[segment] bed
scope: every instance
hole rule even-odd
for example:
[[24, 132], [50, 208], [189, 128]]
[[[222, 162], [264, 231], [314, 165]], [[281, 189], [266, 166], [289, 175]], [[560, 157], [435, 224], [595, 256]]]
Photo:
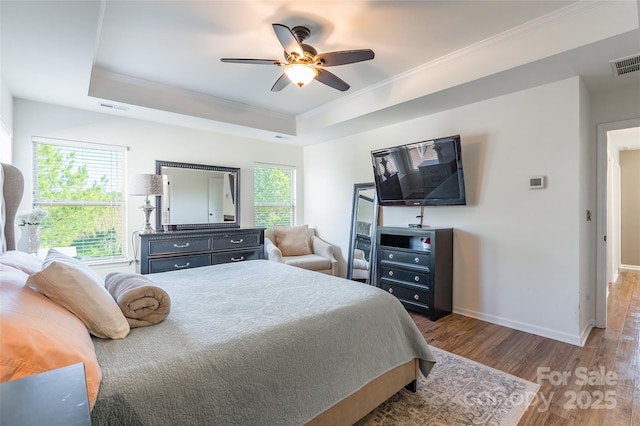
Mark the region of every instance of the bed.
[[[89, 388], [95, 388], [95, 398], [92, 402], [92, 425], [258, 424], [263, 425], [352, 424], [404, 387], [414, 383], [419, 374], [427, 375], [436, 361], [429, 347], [408, 314], [396, 298], [372, 286], [265, 260], [256, 260], [147, 275], [154, 284], [171, 296], [171, 312], [165, 320], [156, 325], [132, 329], [125, 338], [118, 339], [88, 338], [94, 351], [83, 358]], [[3, 260], [3, 294], [7, 275], [18, 284], [37, 268], [33, 264], [14, 274]], [[10, 289], [13, 293], [45, 300], [27, 287], [18, 289], [15, 284]], [[5, 242], [13, 241], [12, 228], [4, 225]], [[12, 256], [13, 242], [1, 256], [8, 259]], [[87, 352], [86, 328], [80, 346]]]

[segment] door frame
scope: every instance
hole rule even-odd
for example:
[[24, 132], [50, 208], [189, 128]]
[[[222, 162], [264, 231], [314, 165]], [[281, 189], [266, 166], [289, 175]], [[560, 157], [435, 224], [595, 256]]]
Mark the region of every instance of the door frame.
[[606, 264], [608, 252], [605, 240], [607, 229], [607, 199], [608, 187], [607, 170], [608, 166], [607, 159], [608, 138], [607, 133], [613, 130], [617, 130], [635, 127], [640, 127], [640, 118], [627, 120], [597, 124], [597, 186], [596, 184], [597, 198], [596, 257], [596, 311], [595, 326], [599, 328], [606, 328], [607, 322], [607, 293]]

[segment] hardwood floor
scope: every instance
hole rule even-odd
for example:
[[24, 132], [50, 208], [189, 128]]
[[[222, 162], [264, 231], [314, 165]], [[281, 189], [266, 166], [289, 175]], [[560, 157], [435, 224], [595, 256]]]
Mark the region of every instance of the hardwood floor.
[[593, 329], [584, 347], [580, 347], [459, 315], [453, 314], [434, 322], [418, 314], [410, 313], [429, 344], [541, 385], [532, 403], [518, 425], [604, 425], [608, 426], [627, 425], [640, 425], [640, 271], [622, 271], [618, 280], [609, 285], [608, 312], [608, 325], [606, 329]]

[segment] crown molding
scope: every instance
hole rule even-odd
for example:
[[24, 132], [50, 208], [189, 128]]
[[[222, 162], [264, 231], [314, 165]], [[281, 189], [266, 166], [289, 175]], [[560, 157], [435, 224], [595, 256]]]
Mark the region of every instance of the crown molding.
[[380, 82], [311, 110], [298, 115], [297, 120], [307, 120], [328, 111], [334, 110], [337, 106], [354, 102], [359, 98], [366, 96], [386, 87], [396, 85], [400, 82], [407, 80], [416, 75], [441, 67], [461, 58], [496, 45], [505, 41], [536, 30], [546, 26], [589, 11], [607, 6], [610, 0], [595, 0], [591, 1], [578, 1], [548, 14], [537, 18], [477, 42], [401, 73], [393, 76]]

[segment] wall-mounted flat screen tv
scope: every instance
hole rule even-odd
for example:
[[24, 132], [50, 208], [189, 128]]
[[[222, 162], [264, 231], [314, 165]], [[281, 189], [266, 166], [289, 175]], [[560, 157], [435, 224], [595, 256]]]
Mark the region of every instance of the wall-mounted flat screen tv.
[[465, 205], [466, 201], [460, 135], [456, 135], [377, 150], [371, 153], [378, 200], [380, 205], [430, 206], [435, 205]]

